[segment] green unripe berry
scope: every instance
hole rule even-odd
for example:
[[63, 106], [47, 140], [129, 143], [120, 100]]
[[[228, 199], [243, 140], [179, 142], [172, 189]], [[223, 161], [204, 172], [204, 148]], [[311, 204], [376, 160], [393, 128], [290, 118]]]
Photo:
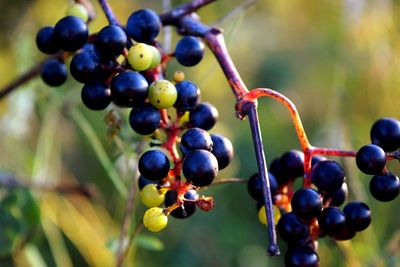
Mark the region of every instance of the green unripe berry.
[[127, 58], [129, 63], [134, 70], [139, 71], [143, 71], [149, 69], [150, 65], [152, 64], [153, 56], [153, 52], [152, 47], [148, 45], [143, 43], [137, 43], [134, 45], [129, 49]]
[[152, 83], [149, 88], [149, 93], [148, 97], [150, 101], [151, 104], [158, 109], [162, 109], [172, 107], [176, 101], [177, 97], [177, 92], [176, 88], [170, 81], [166, 80], [157, 80]]
[[156, 184], [147, 184], [140, 192], [141, 201], [148, 207], [156, 207], [160, 205], [164, 202], [165, 197], [165, 193], [158, 189]]
[[74, 4], [69, 6], [66, 12], [66, 15], [69, 16], [74, 16], [78, 17], [83, 20], [81, 21], [87, 22], [89, 19], [89, 13], [86, 7], [81, 4], [76, 3]]
[[[267, 225], [267, 221], [266, 214], [265, 206], [263, 206], [259, 209], [258, 214], [258, 218], [260, 222], [261, 223]], [[274, 221], [275, 225], [277, 224], [281, 216], [280, 212], [277, 206], [273, 206], [274, 216]]]
[[148, 209], [145, 213], [143, 219], [143, 223], [145, 227], [149, 230], [153, 232], [158, 232], [165, 228], [166, 227], [168, 222], [168, 218], [166, 214], [164, 213], [162, 208], [156, 207], [155, 207]]
[[161, 60], [161, 55], [159, 51], [156, 47], [152, 46], [149, 46], [152, 51], [152, 61], [148, 69], [153, 69], [155, 68], [160, 64]]

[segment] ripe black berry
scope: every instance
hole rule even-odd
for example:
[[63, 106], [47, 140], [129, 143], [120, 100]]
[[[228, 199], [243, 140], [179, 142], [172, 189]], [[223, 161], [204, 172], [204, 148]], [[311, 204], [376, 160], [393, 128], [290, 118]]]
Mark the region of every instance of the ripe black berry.
[[54, 37], [54, 27], [49, 26], [45, 27], [44, 27], [39, 30], [36, 36], [36, 44], [39, 50], [44, 53], [47, 54], [53, 54], [59, 51], [60, 49]]
[[310, 220], [318, 216], [322, 209], [322, 199], [320, 194], [315, 190], [311, 188], [301, 188], [295, 192], [291, 200], [291, 203], [293, 211], [300, 219], [306, 220]]
[[287, 183], [288, 183], [291, 178], [291, 177], [286, 176], [283, 171], [280, 162], [280, 158], [276, 158], [271, 162], [269, 170], [275, 177], [279, 185], [283, 185]]
[[346, 226], [346, 218], [344, 212], [339, 209], [340, 208], [334, 207], [328, 207], [323, 209], [321, 213], [318, 217], [318, 224], [321, 230], [325, 233], [329, 235], [333, 235], [338, 234], [342, 232]]
[[310, 248], [306, 246], [296, 246], [289, 248], [285, 254], [285, 267], [318, 267], [319, 265], [319, 258], [316, 252]]
[[139, 190], [141, 190], [148, 184], [156, 184], [156, 182], [150, 180], [141, 175], [140, 175], [138, 179], [138, 184]]
[[380, 201], [386, 202], [394, 199], [399, 195], [400, 191], [400, 182], [398, 177], [390, 173], [386, 173], [388, 174], [377, 175], [373, 176], [373, 177], [370, 182], [369, 186], [371, 194], [374, 198]]
[[151, 150], [144, 153], [140, 156], [138, 164], [139, 172], [145, 177], [150, 180], [155, 181], [159, 181], [166, 177], [169, 171], [170, 167], [170, 163], [165, 153], [159, 150]]
[[218, 117], [218, 112], [216, 108], [212, 105], [208, 103], [200, 103], [194, 110], [190, 111], [189, 118], [190, 123], [193, 127], [197, 127], [201, 128], [205, 130], [210, 130], [216, 124]]
[[94, 110], [102, 110], [106, 108], [111, 102], [111, 98], [109, 89], [104, 86], [103, 84], [99, 83], [91, 83], [89, 84], [85, 84], [81, 92], [81, 97], [82, 101], [87, 108]]
[[183, 161], [182, 167], [183, 173], [187, 180], [191, 182], [194, 186], [206, 186], [212, 183], [212, 182], [217, 175], [218, 171], [218, 164], [217, 160], [214, 155], [210, 152], [205, 150], [195, 150], [193, 151], [189, 151], [186, 155]]
[[348, 188], [346, 183], [343, 183], [341, 187], [341, 188], [338, 189], [332, 192], [325, 193], [324, 197], [324, 201], [327, 200], [329, 200], [329, 206], [341, 206], [346, 200], [348, 196]]
[[182, 135], [181, 140], [180, 148], [181, 150], [184, 155], [191, 150], [202, 149], [209, 151], [211, 151], [213, 144], [211, 137], [206, 131], [200, 128], [192, 128], [190, 129], [189, 129]]
[[63, 84], [66, 81], [68, 73], [67, 74], [67, 69], [64, 63], [59, 61], [60, 60], [52, 59], [48, 59], [43, 65], [41, 71], [41, 76], [42, 80], [48, 85], [51, 86], [59, 86]]
[[384, 151], [388, 152], [393, 151], [400, 148], [400, 122], [393, 118], [383, 118], [376, 121], [373, 125], [370, 132], [371, 142], [376, 145], [380, 146]]
[[132, 129], [137, 133], [143, 135], [148, 135], [152, 133], [159, 128], [161, 118], [159, 110], [155, 109], [152, 105], [146, 103], [141, 106], [132, 109], [129, 116], [129, 122]]
[[346, 225], [346, 227], [341, 231], [337, 234], [333, 235], [334, 239], [340, 241], [350, 240], [356, 236], [356, 231], [355, 231], [351, 229]]
[[200, 96], [200, 90], [197, 86], [197, 85], [189, 81], [181, 81], [183, 82], [179, 82], [175, 85], [177, 92], [177, 99], [174, 105], [175, 108], [180, 111], [188, 111], [192, 110], [199, 104]]
[[[247, 188], [249, 193], [254, 199], [259, 200], [264, 200], [263, 193], [263, 187], [261, 178], [258, 173], [254, 173], [249, 179], [247, 184]], [[268, 174], [270, 185], [271, 195], [274, 195], [278, 189], [278, 185], [274, 176], [270, 173]]]
[[63, 50], [68, 51], [75, 51], [81, 48], [86, 43], [88, 36], [88, 30], [87, 26], [80, 18], [73, 16], [68, 16], [63, 18], [57, 22], [54, 28], [54, 36], [58, 44]]
[[342, 185], [345, 179], [345, 173], [343, 169], [337, 162], [331, 160], [319, 161], [313, 168], [312, 171], [312, 182], [317, 186], [320, 191], [327, 192], [332, 192], [339, 189]]
[[116, 25], [108, 25], [101, 29], [97, 36], [95, 41], [95, 45], [98, 50], [99, 55], [104, 59], [112, 59], [121, 54], [126, 46], [127, 41], [127, 37], [123, 29]]
[[[197, 191], [193, 190], [188, 190], [184, 195], [184, 201], [183, 205], [175, 209], [169, 214], [173, 216], [173, 217], [182, 219], [191, 216], [196, 210], [196, 205], [193, 201], [198, 199], [198, 195]], [[177, 200], [178, 195], [176, 191], [177, 190], [170, 190], [166, 192], [165, 197], [165, 207], [168, 207], [174, 204]], [[189, 200], [190, 201], [185, 201], [185, 200]]]
[[99, 63], [96, 57], [93, 53], [89, 52], [83, 52], [74, 56], [70, 64], [70, 70], [71, 74], [75, 80], [82, 83], [86, 83], [93, 82], [97, 77], [97, 72], [99, 65]]
[[294, 178], [299, 177], [304, 175], [304, 153], [298, 150], [290, 150], [282, 155], [280, 159], [280, 164], [282, 172], [288, 177]]
[[136, 11], [132, 13], [128, 19], [126, 27], [126, 31], [128, 35], [136, 41], [139, 42], [149, 43], [155, 39], [159, 33], [161, 28], [161, 23], [159, 18], [157, 14], [153, 11], [149, 9], [142, 9]]
[[203, 57], [204, 53], [204, 44], [197, 38], [193, 36], [185, 36], [177, 43], [175, 51], [175, 56], [177, 60], [181, 65], [188, 66], [193, 66], [199, 63]]
[[111, 94], [113, 102], [118, 105], [125, 107], [131, 107], [136, 106], [143, 103], [147, 97], [148, 91], [148, 83], [142, 75], [134, 71], [128, 70], [119, 74], [112, 79], [111, 86]]
[[356, 155], [356, 163], [359, 169], [363, 172], [367, 174], [373, 175], [382, 173], [382, 172], [386, 165], [387, 158], [384, 150], [380, 147], [373, 144], [363, 146], [359, 149]]
[[213, 143], [213, 146], [211, 151], [217, 159], [218, 163], [218, 169], [221, 170], [228, 166], [232, 160], [234, 155], [233, 145], [229, 139], [219, 134], [211, 134], [211, 138]]
[[278, 231], [280, 236], [286, 243], [291, 244], [304, 244], [309, 237], [309, 226], [305, 224], [292, 212], [283, 215], [280, 219], [277, 226]]
[[354, 201], [355, 202], [350, 202], [344, 207], [343, 211], [346, 217], [346, 224], [351, 230], [356, 231], [362, 231], [364, 230], [370, 225], [371, 221], [371, 212], [369, 208], [366, 204], [362, 202]]

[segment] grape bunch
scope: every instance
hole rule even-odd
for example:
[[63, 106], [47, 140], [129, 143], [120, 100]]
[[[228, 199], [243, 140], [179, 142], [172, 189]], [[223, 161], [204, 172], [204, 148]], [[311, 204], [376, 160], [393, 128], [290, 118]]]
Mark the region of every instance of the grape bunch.
[[[212, 183], [220, 170], [228, 166], [233, 157], [233, 147], [231, 141], [222, 135], [207, 133], [216, 124], [218, 117], [218, 110], [209, 103], [200, 101], [200, 88], [194, 83], [185, 79], [185, 74], [179, 70], [174, 73], [172, 82], [164, 77], [168, 61], [174, 58], [182, 65], [189, 67], [197, 65], [204, 56], [204, 44], [195, 36], [183, 36], [176, 45], [175, 51], [170, 55], [166, 54], [156, 39], [162, 27], [159, 17], [155, 12], [149, 9], [142, 9], [133, 12], [128, 19], [125, 27], [113, 24], [105, 26], [97, 33], [89, 35], [87, 25], [88, 15], [83, 6], [75, 4], [71, 9], [76, 11], [58, 21], [54, 27], [44, 27], [38, 32], [36, 40], [39, 50], [47, 54], [54, 54], [63, 51], [65, 55], [72, 57], [69, 68], [72, 76], [76, 81], [84, 84], [81, 93], [81, 98], [84, 105], [91, 110], [102, 110], [107, 108], [111, 103], [121, 108], [130, 108], [129, 125], [136, 134], [151, 137], [150, 149], [141, 154], [138, 161], [140, 198], [145, 206], [149, 207], [143, 217], [143, 224], [150, 231], [157, 232], [166, 227], [169, 215], [178, 218], [186, 218], [192, 215], [198, 207], [207, 211], [213, 208], [214, 202], [211, 197], [199, 196], [199, 189]], [[61, 57], [49, 60], [43, 65], [42, 74], [43, 81], [51, 86], [58, 86], [65, 82], [67, 75], [67, 67]]]
[[[312, 183], [311, 187], [306, 186], [294, 191], [293, 184], [295, 179], [304, 176], [304, 155], [302, 151], [292, 150], [285, 153], [280, 157], [272, 161], [269, 171], [269, 180], [274, 203], [275, 221], [280, 238], [289, 245], [285, 257], [285, 263], [286, 267], [299, 266], [319, 266], [319, 258], [316, 251], [318, 238], [330, 237], [338, 241], [349, 240], [356, 236], [357, 232], [367, 229], [371, 222], [371, 210], [367, 204], [359, 201], [351, 201], [346, 203], [342, 210], [340, 206], [347, 201], [348, 193], [345, 171], [338, 162], [319, 155], [313, 156], [311, 162], [311, 179]], [[385, 202], [394, 200], [400, 194], [400, 181], [398, 177], [387, 169], [387, 161], [393, 159], [399, 159], [400, 137], [400, 122], [392, 118], [383, 118], [376, 121], [373, 125], [370, 132], [371, 143], [360, 148], [355, 154], [356, 165], [364, 174], [373, 175], [369, 185], [370, 193], [375, 199]], [[263, 200], [262, 184], [258, 172], [248, 179], [248, 192], [258, 202], [259, 212], [259, 218], [262, 223], [267, 224]]]

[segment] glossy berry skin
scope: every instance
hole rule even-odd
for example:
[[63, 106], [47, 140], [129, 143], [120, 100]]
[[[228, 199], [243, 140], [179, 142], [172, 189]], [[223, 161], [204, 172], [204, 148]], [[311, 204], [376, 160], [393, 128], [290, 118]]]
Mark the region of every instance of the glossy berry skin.
[[234, 155], [233, 145], [229, 139], [219, 134], [211, 134], [211, 138], [212, 140], [213, 146], [211, 151], [217, 159], [218, 163], [218, 169], [221, 170], [227, 167], [233, 159]]
[[278, 184], [281, 185], [287, 184], [290, 180], [291, 178], [285, 175], [282, 169], [280, 161], [280, 158], [276, 158], [271, 162], [270, 166], [269, 171], [274, 175], [276, 179]]
[[291, 244], [304, 244], [309, 237], [309, 229], [308, 225], [304, 224], [292, 211], [283, 215], [282, 216], [279, 221], [277, 227], [280, 236], [286, 243]]
[[304, 175], [304, 153], [298, 150], [290, 150], [282, 155], [280, 159], [280, 165], [283, 173], [288, 177], [294, 178], [299, 177]]
[[152, 83], [149, 87], [149, 91], [148, 96], [149, 99], [151, 104], [158, 109], [162, 109], [172, 107], [176, 101], [177, 97], [177, 91], [174, 85], [170, 81], [166, 80], [157, 80]]
[[92, 53], [90, 52], [83, 52], [74, 56], [70, 64], [70, 72], [74, 79], [78, 81], [78, 82], [85, 83], [93, 82], [97, 77], [98, 70], [99, 64], [97, 57]]
[[348, 187], [346, 183], [343, 183], [341, 187], [341, 188], [338, 189], [332, 192], [326, 193], [324, 196], [324, 200], [327, 199], [329, 199], [329, 206], [335, 206], [337, 207], [342, 205], [346, 200], [348, 196]]
[[140, 42], [149, 43], [155, 39], [159, 33], [161, 28], [161, 22], [157, 14], [153, 11], [149, 9], [142, 9], [136, 11], [132, 13], [128, 19], [126, 27], [126, 31], [129, 37], [133, 38], [135, 41]]
[[[173, 217], [181, 219], [186, 218], [187, 218], [193, 214], [196, 210], [196, 206], [195, 202], [187, 201], [184, 200], [184, 202], [182, 206], [175, 209], [169, 214], [173, 216]], [[177, 200], [178, 195], [176, 191], [177, 190], [170, 190], [166, 192], [165, 197], [165, 207], [168, 207], [174, 204]], [[197, 191], [193, 190], [188, 190], [184, 195], [184, 199], [191, 200], [197, 200], [199, 197]]]
[[183, 81], [176, 83], [176, 85], [175, 86], [177, 90], [177, 99], [174, 105], [175, 108], [180, 111], [188, 111], [192, 110], [199, 104], [200, 98], [200, 90], [197, 86], [197, 85], [189, 81]]
[[342, 232], [346, 226], [346, 218], [344, 212], [339, 209], [341, 208], [333, 207], [328, 207], [323, 209], [321, 213], [318, 217], [318, 224], [321, 230], [325, 233], [329, 235], [333, 235], [338, 234]]
[[186, 155], [183, 161], [182, 167], [183, 173], [187, 180], [191, 182], [194, 186], [206, 186], [212, 183], [212, 182], [217, 175], [218, 171], [218, 164], [217, 160], [214, 155], [210, 152], [205, 150], [195, 150], [193, 151], [189, 151]]
[[140, 192], [140, 197], [143, 204], [148, 207], [157, 207], [161, 205], [164, 202], [165, 198], [165, 193], [164, 193], [158, 188], [157, 184], [151, 183], [144, 186], [144, 187]]
[[41, 71], [41, 77], [44, 82], [48, 85], [54, 87], [62, 85], [66, 80], [68, 75], [67, 70], [67, 69], [64, 63], [59, 61], [60, 60], [52, 59], [48, 59], [43, 65]]
[[139, 159], [138, 166], [140, 174], [147, 178], [148, 180], [155, 181], [159, 181], [166, 177], [169, 171], [170, 167], [170, 163], [168, 158], [165, 153], [160, 150], [149, 150], [142, 154]]
[[203, 129], [207, 131], [213, 128], [213, 127], [216, 123], [218, 118], [218, 112], [216, 108], [212, 105], [208, 103], [200, 103], [194, 110], [190, 111], [189, 117], [189, 121], [192, 127], [198, 127]]
[[393, 200], [399, 195], [400, 191], [400, 182], [398, 177], [390, 173], [386, 173], [388, 174], [377, 175], [373, 176], [373, 177], [370, 182], [369, 186], [371, 194], [374, 198], [378, 200], [383, 202], [387, 202]]
[[389, 152], [396, 150], [400, 147], [400, 121], [393, 118], [383, 118], [376, 121], [373, 125], [371, 129], [370, 134], [371, 142], [376, 145], [380, 146], [384, 151]]
[[129, 116], [129, 122], [132, 129], [137, 133], [143, 135], [147, 135], [151, 134], [159, 128], [160, 124], [161, 117], [159, 111], [149, 104], [143, 104], [142, 106], [132, 109]]
[[310, 248], [306, 246], [293, 246], [295, 247], [290, 247], [285, 254], [284, 263], [285, 261], [285, 267], [318, 267], [319, 265], [319, 258], [316, 252]]
[[108, 25], [103, 28], [100, 31], [96, 36], [95, 45], [101, 58], [110, 60], [114, 58], [122, 53], [126, 45], [127, 41], [127, 37], [123, 29], [116, 25]]
[[106, 108], [111, 102], [111, 100], [110, 91], [103, 84], [99, 83], [91, 83], [89, 84], [85, 84], [82, 89], [81, 93], [81, 97], [82, 101], [86, 107], [92, 110], [102, 110]]
[[295, 192], [291, 200], [291, 203], [293, 211], [300, 219], [305, 220], [310, 220], [316, 217], [321, 213], [322, 207], [322, 199], [320, 194], [315, 190], [311, 188], [301, 188]]
[[331, 160], [319, 161], [313, 168], [311, 174], [312, 178], [312, 182], [317, 186], [319, 191], [326, 192], [332, 192], [339, 189], [342, 185], [345, 180], [345, 173], [342, 167], [336, 162]]
[[356, 232], [365, 230], [370, 224], [371, 222], [371, 213], [370, 209], [365, 203], [356, 201], [352, 201], [354, 202], [350, 202], [344, 207], [343, 211], [346, 217], [346, 224], [348, 228]]
[[363, 146], [359, 149], [356, 155], [356, 163], [359, 169], [366, 174], [374, 175], [382, 173], [382, 172], [386, 165], [387, 158], [384, 150], [380, 147], [373, 144]]
[[[263, 188], [261, 177], [260, 178], [259, 173], [254, 173], [249, 179], [247, 183], [247, 188], [250, 195], [256, 200], [262, 201], [264, 200], [262, 187]], [[271, 195], [273, 196], [276, 192], [278, 188], [278, 185], [274, 176], [270, 173], [268, 173], [269, 180], [270, 184]]]
[[176, 46], [175, 52], [175, 56], [177, 60], [181, 65], [186, 66], [193, 66], [199, 63], [203, 57], [204, 55], [204, 50], [205, 48], [203, 43], [197, 38], [193, 36], [184, 36], [183, 38], [179, 40]]
[[132, 46], [129, 50], [127, 58], [129, 63], [133, 70], [142, 71], [149, 69], [152, 63], [153, 55], [154, 54], [152, 49], [151, 46], [144, 43], [136, 43], [136, 44]]
[[137, 106], [143, 103], [147, 97], [148, 91], [148, 83], [142, 75], [134, 71], [129, 70], [122, 72], [113, 78], [111, 84], [111, 94], [113, 102], [118, 105], [124, 107], [132, 107]]
[[158, 232], [165, 228], [167, 226], [168, 222], [168, 218], [166, 214], [164, 213], [162, 208], [158, 207], [155, 207], [148, 209], [145, 213], [143, 217], [143, 225], [149, 230], [153, 232]]
[[83, 47], [86, 42], [88, 38], [88, 29], [86, 24], [80, 18], [73, 16], [68, 16], [63, 18], [57, 22], [54, 28], [54, 35], [56, 40], [58, 44], [63, 50], [68, 51], [75, 51]]
[[180, 149], [184, 155], [188, 153], [187, 152], [198, 149], [203, 149], [209, 151], [211, 151], [213, 144], [211, 137], [208, 133], [208, 132], [200, 128], [190, 128], [183, 134], [181, 138]]
[[57, 53], [60, 49], [54, 37], [54, 27], [49, 26], [45, 27], [44, 27], [39, 30], [36, 36], [36, 44], [39, 50], [44, 53], [47, 54], [53, 54]]

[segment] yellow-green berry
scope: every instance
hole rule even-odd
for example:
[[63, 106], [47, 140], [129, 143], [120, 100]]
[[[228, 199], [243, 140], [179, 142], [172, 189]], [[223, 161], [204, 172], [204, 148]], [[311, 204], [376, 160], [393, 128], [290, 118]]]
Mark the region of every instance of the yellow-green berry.
[[158, 109], [162, 109], [172, 107], [176, 101], [177, 97], [177, 90], [176, 88], [170, 81], [166, 80], [157, 80], [152, 83], [149, 88], [149, 92], [148, 97], [150, 101], [151, 104]]
[[152, 47], [144, 43], [137, 43], [134, 45], [129, 49], [127, 58], [130, 65], [134, 70], [139, 71], [143, 71], [149, 69], [150, 65], [152, 64], [153, 56], [153, 52]]
[[156, 184], [146, 184], [140, 192], [141, 201], [148, 207], [156, 207], [160, 205], [164, 202], [165, 196], [165, 192], [162, 192], [165, 190], [160, 190], [158, 189]]
[[166, 214], [164, 213], [162, 208], [157, 207], [153, 207], [153, 208], [148, 209], [145, 213], [143, 217], [143, 223], [145, 227], [149, 230], [153, 232], [158, 232], [165, 228], [166, 227], [168, 222], [168, 218]]

